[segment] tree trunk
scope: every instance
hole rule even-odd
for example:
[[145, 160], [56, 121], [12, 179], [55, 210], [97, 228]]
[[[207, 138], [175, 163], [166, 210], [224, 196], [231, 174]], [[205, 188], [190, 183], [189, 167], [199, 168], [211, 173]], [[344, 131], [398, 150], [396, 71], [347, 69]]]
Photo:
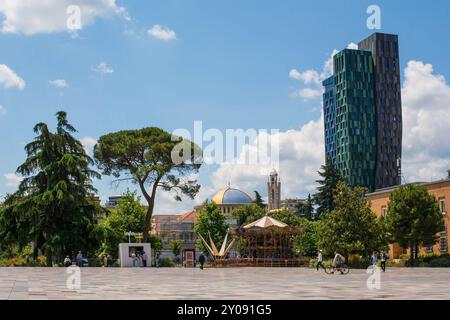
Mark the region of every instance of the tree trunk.
[[415, 259], [418, 259], [419, 251], [419, 244], [417, 240], [415, 243]]
[[51, 267], [53, 266], [52, 261], [52, 250], [48, 248], [45, 250], [46, 260], [46, 265], [47, 267]]
[[414, 264], [414, 240], [410, 240], [410, 266], [412, 267]]
[[148, 204], [148, 210], [147, 208], [145, 223], [143, 233], [143, 242], [146, 243], [148, 239], [149, 234], [148, 234], [151, 228], [151, 221], [153, 213], [155, 200], [156, 191], [159, 183], [162, 177], [157, 177], [153, 183], [151, 195], [148, 194], [145, 188], [145, 181], [138, 181], [139, 183], [140, 188]]
[[146, 214], [145, 222], [144, 226], [143, 235], [143, 243], [146, 243], [148, 239], [150, 228], [151, 230], [151, 223], [153, 212], [154, 203], [154, 199], [153, 197], [150, 201]]

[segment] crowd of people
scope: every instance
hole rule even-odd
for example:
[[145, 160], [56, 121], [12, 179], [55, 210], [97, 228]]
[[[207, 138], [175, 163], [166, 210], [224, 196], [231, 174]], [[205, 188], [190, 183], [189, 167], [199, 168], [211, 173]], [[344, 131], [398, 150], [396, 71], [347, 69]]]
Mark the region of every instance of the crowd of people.
[[131, 254], [132, 262], [133, 267], [147, 267], [148, 256], [146, 252], [144, 251], [136, 251]]

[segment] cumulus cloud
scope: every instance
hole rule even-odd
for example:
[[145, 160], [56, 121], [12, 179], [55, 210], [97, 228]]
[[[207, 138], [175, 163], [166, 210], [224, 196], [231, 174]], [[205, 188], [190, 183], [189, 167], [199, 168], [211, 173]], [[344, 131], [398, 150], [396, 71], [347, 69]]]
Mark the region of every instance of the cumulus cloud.
[[6, 113], [6, 108], [4, 108], [1, 104], [0, 107], [0, 116], [7, 114]]
[[24, 178], [20, 177], [13, 173], [5, 173], [4, 176], [6, 180], [6, 185], [10, 187], [17, 187], [23, 179]]
[[446, 176], [446, 171], [450, 169], [450, 139], [448, 139], [448, 131], [450, 120], [450, 87], [446, 82], [444, 76], [434, 73], [433, 66], [420, 61], [413, 60], [408, 62], [407, 66], [404, 72], [404, 81], [402, 89], [403, 115], [403, 174], [409, 182], [418, 181], [428, 181]]
[[95, 71], [99, 73], [107, 75], [107, 74], [111, 74], [115, 71], [113, 69], [104, 62], [101, 62], [98, 66], [94, 68], [94, 72]]
[[323, 64], [322, 70], [320, 72], [313, 69], [310, 69], [302, 72], [295, 69], [291, 69], [289, 73], [289, 77], [293, 79], [301, 81], [305, 87], [302, 88], [293, 93], [293, 96], [304, 98], [306, 100], [316, 99], [321, 96], [323, 92], [322, 81], [332, 75], [333, 69], [333, 56], [338, 52], [335, 48]]
[[87, 154], [92, 154], [93, 147], [97, 144], [97, 140], [95, 138], [89, 137], [85, 137], [80, 140]]
[[153, 37], [164, 41], [168, 41], [176, 39], [176, 31], [172, 30], [165, 26], [162, 26], [158, 24], [157, 24], [152, 27], [152, 28], [148, 30], [148, 34]]
[[50, 84], [58, 88], [64, 88], [68, 87], [68, 82], [67, 84], [66, 80], [62, 79], [55, 79], [57, 80], [53, 80], [49, 81]]
[[20, 90], [23, 90], [25, 86], [25, 81], [6, 65], [4, 64], [0, 64], [0, 85], [2, 85], [6, 88], [16, 88]]
[[352, 49], [354, 50], [358, 49], [358, 45], [352, 42], [347, 45], [347, 49]]
[[96, 18], [108, 18], [117, 15], [129, 20], [129, 16], [125, 8], [117, 5], [115, 0], [48, 0], [44, 1], [28, 0], [2, 0], [0, 3], [0, 12], [4, 19], [0, 21], [0, 32], [5, 33], [15, 33], [29, 35], [43, 33], [64, 32], [62, 31], [74, 32], [68, 28], [68, 21], [71, 17], [71, 11], [67, 12], [70, 6], [75, 6], [79, 8], [80, 16], [80, 29], [93, 23]]
[[[269, 141], [277, 141], [279, 150], [279, 159], [277, 168], [282, 182], [282, 197], [292, 197], [307, 196], [308, 192], [313, 192], [316, 186], [315, 180], [319, 179], [317, 172], [324, 160], [323, 118], [322, 115], [319, 119], [311, 121], [307, 123], [297, 130], [291, 130], [275, 133], [278, 137]], [[228, 164], [223, 164], [211, 175], [211, 182], [215, 189], [219, 189], [225, 187], [230, 181], [232, 185], [250, 193], [256, 190], [265, 195], [266, 189], [267, 176], [273, 167], [271, 163], [264, 165]], [[255, 156], [250, 154], [258, 151], [256, 147], [261, 136], [259, 136], [254, 142], [243, 147], [241, 152], [239, 158], [248, 158]]]

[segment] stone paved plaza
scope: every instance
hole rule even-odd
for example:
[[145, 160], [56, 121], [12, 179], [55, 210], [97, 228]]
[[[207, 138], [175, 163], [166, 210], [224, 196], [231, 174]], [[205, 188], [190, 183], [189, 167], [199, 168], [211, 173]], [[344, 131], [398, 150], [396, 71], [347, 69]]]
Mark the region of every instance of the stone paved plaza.
[[393, 268], [381, 275], [381, 290], [368, 290], [366, 282], [369, 276], [365, 270], [351, 270], [348, 275], [327, 275], [314, 269], [300, 268], [222, 268], [201, 270], [197, 269], [171, 268], [126, 269], [112, 268], [82, 268], [80, 290], [70, 290], [66, 288], [66, 280], [68, 276], [65, 268], [0, 268], [0, 299], [43, 299], [47, 300], [86, 299], [245, 299], [399, 299], [450, 299], [450, 269], [415, 268], [417, 269]]

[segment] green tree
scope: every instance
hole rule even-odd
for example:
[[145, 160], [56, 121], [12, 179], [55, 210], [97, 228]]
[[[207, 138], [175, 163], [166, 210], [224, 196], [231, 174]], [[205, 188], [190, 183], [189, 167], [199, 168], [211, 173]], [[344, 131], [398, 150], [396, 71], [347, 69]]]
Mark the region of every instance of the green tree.
[[140, 202], [140, 197], [137, 196], [136, 192], [131, 192], [127, 191], [119, 201], [117, 207], [110, 209], [111, 211], [107, 218], [103, 219], [100, 223], [97, 228], [100, 235], [100, 239], [102, 243], [100, 255], [110, 254], [114, 257], [118, 257], [118, 245], [124, 242], [128, 242], [128, 236], [124, 234], [129, 231], [137, 233], [141, 231], [145, 221], [145, 209]]
[[298, 226], [300, 222], [300, 218], [290, 210], [285, 208], [271, 212], [270, 215], [271, 217], [284, 223], [289, 225], [290, 226]]
[[314, 203], [318, 206], [316, 211], [316, 215], [319, 220], [324, 214], [334, 209], [335, 208], [334, 197], [334, 190], [336, 189], [337, 185], [342, 179], [340, 174], [333, 164], [331, 159], [327, 158], [325, 164], [321, 166], [321, 171], [318, 171], [318, 173], [323, 179], [315, 181], [321, 185], [317, 188], [318, 192], [313, 196]]
[[232, 211], [232, 214], [233, 218], [237, 219], [237, 222], [238, 226], [246, 225], [247, 224], [255, 221], [261, 218], [265, 215], [265, 209], [261, 207], [256, 204], [251, 204], [249, 205], [245, 205], [237, 208]]
[[255, 190], [254, 192], [255, 194], [255, 198], [254, 203], [260, 207], [263, 208], [267, 207], [266, 206], [262, 198], [258, 191]]
[[440, 211], [438, 203], [434, 196], [429, 194], [425, 187], [416, 185], [406, 185], [400, 187], [392, 192], [390, 196], [387, 215], [386, 219], [389, 231], [392, 235], [392, 240], [405, 248], [410, 247], [411, 261], [414, 261], [413, 251], [417, 254], [420, 245], [430, 246], [436, 243], [438, 232], [442, 231], [444, 227], [444, 223], [443, 216]]
[[312, 198], [310, 194], [308, 194], [307, 200], [303, 202], [303, 201], [298, 204], [297, 209], [299, 214], [305, 217], [309, 220], [314, 220], [315, 216], [314, 215], [314, 203]]
[[[225, 214], [224, 215], [214, 202], [208, 202], [206, 201], [203, 206], [203, 209], [199, 213], [194, 230], [198, 234], [200, 234], [209, 244], [209, 236], [210, 234], [213, 241], [216, 246], [220, 246], [227, 232], [228, 227], [227, 227]], [[201, 251], [208, 252], [199, 238], [197, 240], [197, 246]]]
[[311, 221], [305, 218], [299, 218], [299, 227], [301, 227], [303, 231], [303, 234], [295, 237], [294, 242], [294, 248], [293, 246], [294, 251], [304, 256], [312, 257], [316, 255], [318, 250], [317, 246], [318, 238], [318, 225], [322, 222], [318, 221]]
[[0, 213], [0, 234], [8, 241], [15, 241], [21, 246], [33, 241], [37, 248], [45, 252], [47, 266], [52, 266], [54, 257], [61, 261], [63, 255], [69, 254], [81, 249], [90, 250], [95, 243], [93, 233], [95, 217], [99, 212], [99, 207], [91, 199], [91, 194], [95, 192], [91, 179], [101, 177], [89, 167], [94, 163], [86, 153], [82, 145], [72, 134], [76, 132], [75, 128], [68, 122], [66, 113], [61, 111], [56, 114], [57, 120], [56, 132], [51, 132], [45, 123], [39, 123], [34, 127], [34, 131], [37, 135], [34, 140], [25, 146], [27, 157], [24, 163], [17, 168], [17, 173], [23, 177], [17, 192], [7, 197], [5, 204]]
[[177, 257], [181, 254], [181, 250], [182, 242], [181, 240], [173, 240], [169, 243], [169, 247], [173, 254]]
[[334, 194], [335, 208], [323, 217], [318, 226], [319, 235], [318, 242], [319, 248], [323, 249], [325, 254], [330, 255], [337, 251], [345, 256], [352, 254], [358, 254], [366, 257], [370, 256], [372, 252], [386, 248], [385, 238], [381, 227], [378, 220], [375, 215], [371, 210], [370, 205], [365, 195], [367, 189], [360, 187], [352, 188], [339, 181]]
[[154, 253], [157, 252], [161, 252], [163, 248], [163, 243], [161, 237], [153, 235], [150, 235], [147, 240], [150, 244], [152, 249]]
[[[148, 240], [157, 191], [158, 189], [175, 192], [175, 200], [182, 201], [181, 195], [185, 195], [193, 199], [200, 189], [196, 179], [190, 178], [193, 174], [197, 173], [201, 165], [201, 150], [193, 143], [180, 137], [172, 135], [159, 128], [151, 127], [138, 130], [121, 131], [105, 135], [100, 138], [94, 149], [94, 156], [103, 174], [116, 176], [118, 182], [125, 180], [130, 180], [138, 185], [148, 205], [143, 231], [144, 243]], [[126, 174], [126, 178], [120, 178], [122, 174]]]

